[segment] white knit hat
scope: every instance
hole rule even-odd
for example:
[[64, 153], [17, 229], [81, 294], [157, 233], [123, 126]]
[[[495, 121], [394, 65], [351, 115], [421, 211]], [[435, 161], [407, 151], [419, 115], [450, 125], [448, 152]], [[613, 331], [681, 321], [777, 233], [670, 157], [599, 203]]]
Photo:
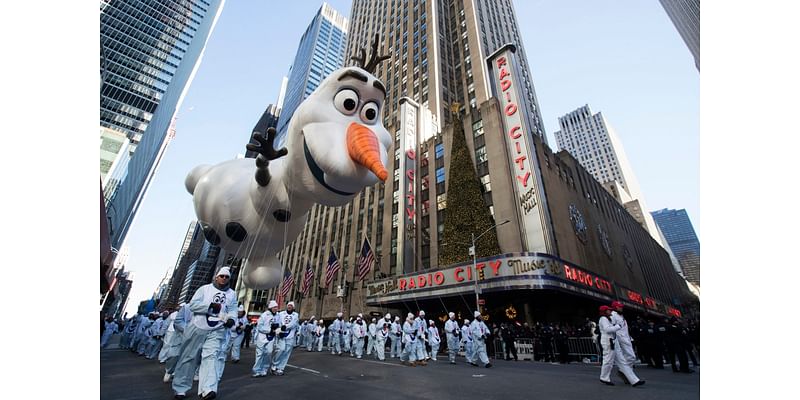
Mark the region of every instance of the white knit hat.
[[474, 317], [476, 318], [480, 316], [481, 315], [480, 311], [475, 311], [474, 313]]
[[218, 272], [216, 275], [217, 276], [222, 276], [222, 275], [230, 277], [231, 276], [230, 269], [229, 267], [222, 267]]
[[274, 300], [271, 300], [269, 303], [268, 308], [270, 309], [276, 307], [278, 307], [278, 303]]

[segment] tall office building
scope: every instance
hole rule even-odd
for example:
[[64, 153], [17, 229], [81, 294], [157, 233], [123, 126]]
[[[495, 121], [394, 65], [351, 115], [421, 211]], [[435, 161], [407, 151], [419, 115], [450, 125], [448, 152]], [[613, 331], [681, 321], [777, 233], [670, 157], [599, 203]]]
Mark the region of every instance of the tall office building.
[[201, 228], [197, 221], [192, 221], [188, 228], [178, 256], [175, 265], [172, 270], [169, 282], [163, 296], [161, 296], [158, 306], [159, 309], [175, 309], [179, 304], [179, 299], [185, 278], [190, 265], [198, 259], [206, 241]]
[[687, 213], [685, 209], [675, 210], [665, 208], [651, 213], [655, 221], [663, 233], [673, 252], [678, 259], [685, 275], [686, 279], [700, 287], [700, 244]]
[[660, 2], [694, 58], [696, 67], [699, 72], [700, 58], [700, 0], [660, 0]]
[[[453, 311], [471, 316], [475, 306], [472, 281], [481, 275], [472, 268], [472, 261], [446, 265], [439, 260], [442, 246], [461, 246], [466, 257], [468, 247], [444, 237], [444, 221], [464, 217], [449, 213], [447, 195], [459, 188], [448, 187], [454, 135], [453, 123], [461, 123], [474, 168], [458, 171], [474, 174], [482, 189], [480, 198], [496, 223], [507, 222], [496, 228], [500, 253], [476, 259], [478, 269], [485, 272], [485, 280], [478, 283], [486, 304], [480, 308], [495, 321], [506, 320], [507, 310], [519, 310], [519, 321], [567, 319], [596, 314], [597, 303], [619, 298], [640, 311], [677, 315], [676, 300], [691, 301], [685, 284], [674, 271], [667, 253], [567, 152], [552, 153], [545, 142], [522, 47], [501, 45], [489, 54], [492, 32], [516, 33], [510, 2], [466, 1], [357, 1], [353, 2], [348, 56], [359, 56], [360, 47], [370, 51], [375, 32], [382, 33], [377, 53], [391, 57], [375, 70], [387, 90], [383, 113], [384, 126], [396, 137], [386, 168], [392, 172], [386, 182], [361, 190], [349, 204], [335, 208], [316, 205], [309, 211], [304, 231], [277, 256], [296, 279], [286, 299], [296, 301], [301, 314], [330, 318], [342, 309], [347, 315], [425, 310], [434, 319]], [[361, 246], [366, 237], [375, 253], [375, 267], [360, 281], [356, 273]], [[277, 287], [248, 297], [248, 311], [261, 311], [268, 300], [278, 298]], [[325, 268], [332, 250], [342, 266], [330, 285], [325, 285]], [[307, 264], [315, 271], [308, 294], [300, 293]], [[459, 116], [451, 115], [450, 106], [456, 102], [466, 106]]]
[[646, 212], [647, 208], [637, 180], [624, 150], [621, 140], [606, 118], [601, 112], [593, 113], [589, 106], [585, 105], [559, 118], [560, 129], [554, 133], [558, 148], [567, 151], [575, 157], [587, 171], [624, 205], [627, 211], [634, 216], [659, 244], [666, 248], [668, 247], [659, 233], [651, 215]]
[[[123, 243], [171, 137], [170, 126], [174, 123], [175, 115], [198, 67], [207, 41], [223, 8], [224, 0], [103, 0], [100, 4], [101, 73], [100, 126], [126, 137], [128, 144], [119, 145], [107, 135], [101, 144], [101, 164], [101, 171], [108, 167], [104, 191], [106, 212], [110, 220], [111, 245], [117, 249]], [[116, 165], [110, 165], [108, 158], [115, 153]]]
[[351, 12], [351, 37], [348, 43], [348, 57], [357, 55], [360, 48], [370, 49], [376, 33], [380, 35], [379, 53], [389, 55], [390, 59], [377, 67], [376, 76], [390, 88], [383, 113], [384, 126], [397, 128], [400, 122], [399, 99], [407, 96], [429, 110], [442, 125], [450, 123], [450, 104], [457, 102], [474, 110], [491, 96], [489, 80], [485, 58], [507, 43], [513, 43], [517, 47], [524, 105], [531, 134], [536, 134], [547, 141], [532, 78], [514, 10], [512, 0], [441, 1], [427, 0], [396, 0], [382, 1], [354, 0]]
[[278, 123], [276, 144], [281, 147], [285, 142], [285, 135], [294, 112], [300, 104], [304, 100], [312, 93], [324, 78], [344, 65], [349, 22], [347, 18], [327, 4], [323, 3], [304, 33], [300, 41], [296, 55], [291, 67]]

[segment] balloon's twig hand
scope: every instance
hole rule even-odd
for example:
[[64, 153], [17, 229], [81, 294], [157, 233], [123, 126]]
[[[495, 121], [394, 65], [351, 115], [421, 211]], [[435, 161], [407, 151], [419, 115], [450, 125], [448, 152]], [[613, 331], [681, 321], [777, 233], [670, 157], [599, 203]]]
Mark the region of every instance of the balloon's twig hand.
[[279, 158], [289, 153], [285, 147], [277, 150], [274, 147], [274, 143], [276, 132], [274, 128], [268, 128], [266, 136], [259, 132], [254, 132], [251, 138], [258, 142], [258, 144], [250, 143], [246, 145], [247, 150], [259, 153], [256, 159], [256, 164], [257, 168], [255, 176], [257, 183], [261, 186], [267, 186], [271, 178], [268, 168], [269, 161]]

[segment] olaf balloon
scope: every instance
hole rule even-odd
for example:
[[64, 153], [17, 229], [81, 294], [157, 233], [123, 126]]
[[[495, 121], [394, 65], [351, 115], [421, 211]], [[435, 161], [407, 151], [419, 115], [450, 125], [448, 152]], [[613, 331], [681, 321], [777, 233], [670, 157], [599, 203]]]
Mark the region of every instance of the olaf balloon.
[[364, 188], [387, 179], [388, 149], [393, 139], [383, 125], [380, 116], [386, 88], [373, 74], [377, 64], [390, 57], [377, 55], [378, 39], [376, 35], [370, 60], [366, 63], [365, 51], [361, 48], [358, 67], [346, 67], [333, 72], [319, 86], [296, 110], [288, 127], [286, 148], [274, 149], [275, 130], [271, 127], [265, 132], [254, 132], [253, 137], [259, 144], [247, 144], [248, 149], [259, 153], [256, 159], [234, 159], [213, 166], [203, 165], [195, 167], [185, 179], [185, 187], [193, 196], [194, 208], [206, 239], [240, 258], [248, 258], [243, 281], [248, 288], [267, 289], [277, 286], [281, 278], [282, 266], [275, 255], [303, 231], [309, 209], [316, 203], [328, 206], [340, 206], [347, 203]]

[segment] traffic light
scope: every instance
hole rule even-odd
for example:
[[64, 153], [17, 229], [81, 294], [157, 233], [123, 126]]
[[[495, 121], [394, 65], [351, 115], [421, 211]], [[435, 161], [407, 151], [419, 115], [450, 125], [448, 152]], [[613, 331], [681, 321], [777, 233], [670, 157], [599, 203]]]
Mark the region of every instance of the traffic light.
[[478, 274], [479, 280], [484, 280], [485, 277], [483, 268], [482, 268], [478, 270]]

